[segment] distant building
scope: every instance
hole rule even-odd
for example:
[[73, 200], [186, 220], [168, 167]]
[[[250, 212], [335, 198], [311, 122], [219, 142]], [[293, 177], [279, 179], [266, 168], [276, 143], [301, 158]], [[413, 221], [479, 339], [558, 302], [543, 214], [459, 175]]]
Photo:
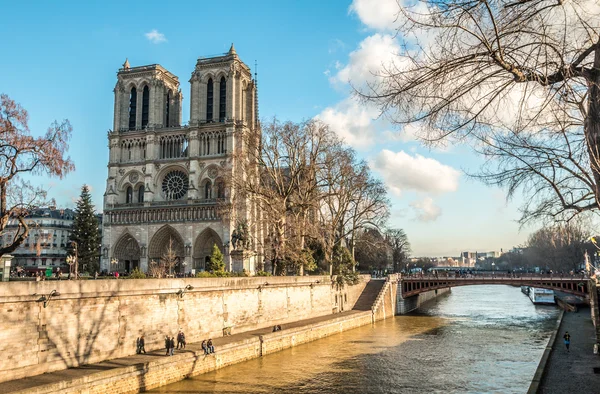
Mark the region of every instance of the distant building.
[[497, 258], [502, 255], [502, 251], [480, 252], [462, 252], [460, 260], [461, 260], [461, 266], [468, 267], [474, 267], [476, 262], [479, 260], [480, 261], [490, 258]]
[[[29, 227], [29, 236], [11, 255], [13, 256], [12, 267], [29, 272], [44, 271], [49, 268], [55, 271], [58, 266], [64, 272], [68, 272], [66, 261], [67, 254], [66, 249], [75, 214], [72, 209], [57, 209], [53, 207], [36, 209], [25, 220]], [[14, 232], [18, 225], [17, 221], [13, 219], [9, 223], [4, 234], [1, 239], [2, 245], [5, 246], [11, 243]]]

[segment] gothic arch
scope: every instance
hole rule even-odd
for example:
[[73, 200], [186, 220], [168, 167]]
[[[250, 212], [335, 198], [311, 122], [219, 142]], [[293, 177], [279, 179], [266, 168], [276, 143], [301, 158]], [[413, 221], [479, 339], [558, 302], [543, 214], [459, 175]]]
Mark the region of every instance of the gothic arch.
[[170, 241], [172, 240], [172, 248], [181, 263], [185, 256], [183, 239], [175, 229], [169, 225], [165, 225], [157, 231], [150, 242], [148, 250], [148, 256], [150, 261], [153, 260], [158, 262], [166, 252], [169, 246]]
[[196, 238], [193, 251], [193, 268], [200, 270], [206, 270], [206, 263], [212, 252], [213, 245], [216, 244], [223, 254], [223, 244], [218, 234], [212, 228], [207, 228]]
[[109, 267], [111, 271], [114, 270], [131, 272], [135, 268], [139, 268], [139, 263], [142, 256], [139, 244], [133, 236], [126, 232], [119, 239], [119, 241], [115, 244], [112, 257], [118, 260], [118, 265]]
[[[125, 190], [127, 186], [131, 185], [132, 186], [136, 186], [140, 183], [144, 184], [143, 183], [144, 178], [144, 174], [136, 170], [131, 170], [124, 174], [119, 181], [118, 186], [117, 184], [117, 189], [122, 191]], [[129, 178], [136, 173], [137, 175], [137, 180], [133, 181]]]
[[214, 82], [215, 78], [215, 76], [212, 72], [208, 72], [204, 74], [203, 74], [201, 78], [200, 77], [200, 82], [204, 84], [205, 84], [209, 81], [208, 80], [212, 78]]

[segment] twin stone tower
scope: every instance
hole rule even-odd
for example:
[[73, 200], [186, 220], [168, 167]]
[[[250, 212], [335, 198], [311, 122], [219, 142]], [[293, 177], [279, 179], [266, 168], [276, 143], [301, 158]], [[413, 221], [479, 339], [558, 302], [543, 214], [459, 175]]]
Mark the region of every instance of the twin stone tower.
[[[198, 59], [190, 80], [190, 119], [187, 125], [182, 124], [182, 95], [178, 78], [158, 64], [131, 67], [128, 61], [119, 69], [115, 88], [114, 119], [113, 129], [108, 133], [109, 147], [108, 177], [104, 197], [101, 262], [101, 270], [128, 272], [136, 268], [146, 272], [151, 261], [159, 262], [169, 248], [178, 256], [175, 272], [203, 271], [215, 244], [222, 250], [227, 270], [254, 272], [262, 257], [253, 242], [248, 243], [245, 250], [234, 250], [230, 246], [232, 234], [239, 223], [256, 223], [257, 209], [249, 203], [234, 204], [225, 216], [221, 207], [227, 204], [233, 194], [225, 179], [244, 175], [234, 173], [242, 167], [236, 165], [246, 146], [244, 137], [259, 130], [256, 81], [247, 65], [241, 61], [232, 45], [228, 53], [218, 56]], [[251, 239], [257, 239], [259, 229], [250, 225]]]

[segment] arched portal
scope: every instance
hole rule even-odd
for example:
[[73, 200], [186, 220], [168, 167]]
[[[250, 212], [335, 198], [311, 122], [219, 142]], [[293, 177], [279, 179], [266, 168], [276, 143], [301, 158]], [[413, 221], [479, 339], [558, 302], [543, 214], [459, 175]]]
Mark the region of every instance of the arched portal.
[[113, 253], [113, 258], [118, 260], [117, 266], [111, 266], [110, 269], [113, 270], [130, 272], [135, 268], [139, 268], [139, 266], [141, 255], [139, 244], [134, 237], [127, 233], [122, 235], [118, 242], [116, 244]]
[[149, 261], [159, 262], [166, 257], [170, 246], [174, 254], [175, 261], [172, 268], [172, 272], [177, 272], [181, 269], [179, 264], [183, 263], [185, 255], [184, 252], [184, 244], [183, 240], [177, 231], [169, 225], [165, 225], [155, 233], [150, 242], [148, 250], [148, 255]]
[[193, 252], [193, 268], [202, 271], [206, 270], [206, 265], [209, 261], [212, 253], [213, 245], [216, 244], [223, 253], [223, 244], [221, 239], [215, 231], [209, 228], [203, 231], [195, 240]]

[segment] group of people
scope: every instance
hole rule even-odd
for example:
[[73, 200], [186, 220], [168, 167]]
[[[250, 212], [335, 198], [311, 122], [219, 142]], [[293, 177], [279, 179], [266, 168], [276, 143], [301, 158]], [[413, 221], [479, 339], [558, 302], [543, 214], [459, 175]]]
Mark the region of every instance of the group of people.
[[205, 355], [212, 354], [210, 353], [215, 353], [215, 351], [212, 339], [209, 338], [207, 342], [207, 340], [203, 340], [201, 345]]
[[175, 339], [173, 336], [169, 337], [168, 334], [165, 338], [166, 357], [167, 356], [173, 356], [175, 347], [179, 350], [180, 349], [185, 349], [186, 345], [186, 342], [185, 335], [181, 329], [180, 329], [177, 335], [177, 343], [175, 346]]
[[[175, 345], [175, 338], [172, 336], [165, 336], [165, 342], [166, 356], [173, 356], [175, 347], [179, 350], [180, 349], [185, 349], [186, 345], [186, 340], [185, 335], [181, 329], [177, 335], [177, 345]], [[201, 346], [204, 351], [205, 355], [215, 353], [215, 350], [212, 339], [203, 340]], [[145, 342], [144, 335], [142, 335], [136, 339], [136, 353], [139, 354], [143, 353], [146, 354], [145, 347]], [[280, 326], [276, 326], [280, 331], [281, 327]]]

